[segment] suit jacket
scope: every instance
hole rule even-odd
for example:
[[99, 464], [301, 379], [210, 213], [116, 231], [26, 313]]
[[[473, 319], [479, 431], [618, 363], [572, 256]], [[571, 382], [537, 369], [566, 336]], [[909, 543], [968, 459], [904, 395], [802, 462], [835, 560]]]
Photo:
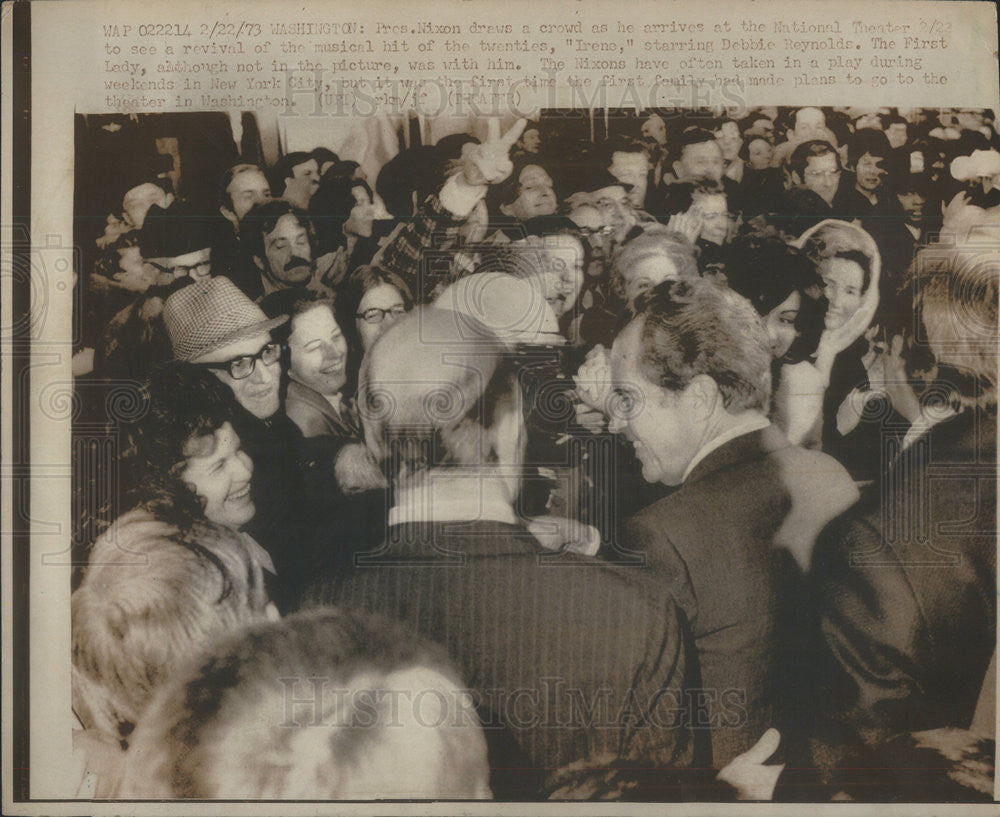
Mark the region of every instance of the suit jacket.
[[[686, 662], [681, 620], [671, 595], [645, 580], [641, 571], [630, 571], [570, 553], [548, 553], [523, 528], [495, 521], [408, 524], [391, 527], [383, 550], [363, 557], [350, 577], [323, 579], [311, 599], [389, 615], [445, 646], [462, 671], [477, 701], [491, 750], [494, 792], [499, 796], [535, 797], [540, 776], [577, 761], [602, 767], [614, 761], [663, 773], [691, 762], [692, 745], [679, 692]], [[519, 757], [497, 755], [505, 727], [516, 741]]]
[[823, 526], [857, 499], [856, 488], [843, 468], [828, 456], [792, 445], [776, 427], [770, 426], [726, 442], [699, 462], [678, 490], [637, 513], [626, 525], [628, 540], [646, 556], [649, 571], [673, 594], [690, 622], [697, 656], [696, 671], [689, 672], [689, 686], [700, 688], [704, 708], [700, 723], [709, 728], [713, 764], [718, 768], [752, 746], [769, 726], [781, 724], [774, 706], [792, 693], [787, 689], [796, 644], [791, 633], [793, 610], [782, 616], [782, 605], [797, 598], [797, 577], [790, 554], [807, 566], [812, 545]]
[[819, 667], [837, 711], [827, 713], [832, 743], [855, 739], [872, 745], [902, 733], [948, 726], [968, 728], [996, 642], [996, 415], [969, 410], [935, 426], [903, 452], [882, 480], [871, 486], [857, 506], [826, 529], [816, 552], [815, 581], [825, 653]]

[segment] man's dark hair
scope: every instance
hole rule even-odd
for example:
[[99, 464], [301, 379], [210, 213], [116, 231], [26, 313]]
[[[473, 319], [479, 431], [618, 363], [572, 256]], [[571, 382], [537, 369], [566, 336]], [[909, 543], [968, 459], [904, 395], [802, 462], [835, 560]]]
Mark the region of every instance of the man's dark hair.
[[250, 256], [265, 261], [266, 257], [265, 252], [264, 236], [274, 231], [279, 220], [286, 215], [292, 215], [300, 225], [306, 229], [311, 246], [315, 244], [315, 233], [308, 215], [304, 210], [282, 199], [276, 199], [256, 204], [246, 213], [240, 223], [240, 234]]
[[883, 127], [887, 130], [889, 126], [896, 124], [901, 124], [907, 126], [909, 129], [910, 124], [904, 117], [897, 113], [892, 113], [883, 117]]
[[287, 179], [294, 178], [294, 168], [315, 158], [311, 153], [303, 151], [297, 151], [285, 155], [278, 159], [271, 169], [269, 176], [270, 187], [274, 196], [278, 197], [284, 195]]
[[768, 335], [754, 307], [743, 297], [726, 287], [705, 279], [689, 278], [663, 282], [638, 298], [633, 313], [636, 319], [642, 319], [641, 335], [640, 370], [649, 381], [668, 391], [683, 391], [698, 375], [707, 375], [716, 383], [726, 409], [734, 413], [752, 409], [763, 410], [769, 405], [771, 382], [771, 356]]
[[621, 135], [616, 135], [608, 138], [597, 147], [596, 158], [598, 166], [605, 169], [610, 168], [615, 153], [642, 154], [650, 161], [650, 154], [648, 145], [639, 140]]
[[691, 126], [684, 129], [676, 142], [675, 148], [676, 154], [675, 158], [679, 160], [683, 157], [684, 151], [688, 146], [709, 142], [716, 143], [715, 134], [711, 131], [699, 126]]
[[318, 168], [321, 169], [323, 164], [330, 162], [337, 164], [341, 161], [339, 156], [331, 150], [325, 147], [320, 146], [315, 148], [311, 152], [311, 157], [317, 161]]

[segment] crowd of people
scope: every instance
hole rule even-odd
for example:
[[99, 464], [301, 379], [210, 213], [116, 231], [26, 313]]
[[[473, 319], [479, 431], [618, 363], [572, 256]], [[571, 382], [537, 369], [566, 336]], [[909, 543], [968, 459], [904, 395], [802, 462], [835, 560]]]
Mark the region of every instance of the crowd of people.
[[83, 422], [108, 421], [109, 393], [133, 385], [135, 410], [111, 418], [118, 443], [113, 491], [107, 474], [78, 467], [74, 523], [81, 552], [73, 590], [73, 705], [86, 775], [81, 791], [97, 797], [275, 799], [433, 798], [711, 800], [992, 800], [995, 729], [997, 299], [1000, 286], [1000, 130], [991, 112], [976, 109], [804, 108], [755, 108], [739, 118], [693, 111], [652, 111], [599, 142], [565, 136], [571, 112], [544, 112], [538, 121], [490, 122], [484, 140], [465, 132], [402, 150], [373, 177], [328, 147], [282, 155], [270, 168], [244, 160], [223, 171], [213, 205], [185, 199], [167, 170], [128, 187], [95, 243], [93, 268], [80, 273], [74, 374]]

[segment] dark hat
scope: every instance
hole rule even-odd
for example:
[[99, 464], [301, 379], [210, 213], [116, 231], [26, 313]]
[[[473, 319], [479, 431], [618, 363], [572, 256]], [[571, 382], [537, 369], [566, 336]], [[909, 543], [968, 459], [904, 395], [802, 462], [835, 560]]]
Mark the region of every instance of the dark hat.
[[213, 242], [206, 218], [195, 210], [186, 202], [178, 201], [167, 208], [163, 208], [158, 205], [151, 206], [146, 215], [141, 234], [140, 247], [143, 258], [173, 258], [204, 249], [212, 246]]
[[627, 192], [631, 191], [633, 185], [622, 181], [613, 176], [606, 168], [594, 166], [584, 168], [577, 182], [573, 185], [578, 191], [590, 193], [612, 186], [620, 186]]

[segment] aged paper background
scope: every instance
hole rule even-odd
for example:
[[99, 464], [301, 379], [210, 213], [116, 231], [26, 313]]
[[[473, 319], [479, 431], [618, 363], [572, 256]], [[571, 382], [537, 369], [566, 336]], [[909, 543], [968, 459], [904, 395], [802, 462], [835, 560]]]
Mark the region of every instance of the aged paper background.
[[[32, 804], [10, 803], [10, 675], [4, 677], [4, 812], [56, 814], [139, 813], [268, 814], [275, 805], [233, 804], [72, 804], [77, 782], [71, 748], [68, 543], [73, 233], [74, 113], [255, 110], [293, 149], [297, 141], [328, 144], [336, 150], [359, 115], [402, 115], [411, 107], [430, 117], [451, 113], [501, 116], [505, 122], [543, 107], [747, 106], [751, 105], [966, 106], [999, 108], [995, 6], [987, 2], [724, 2], [494, 2], [312, 2], [303, 5], [272, 2], [54, 2], [31, 6], [31, 165], [32, 317], [30, 484], [30, 780]], [[437, 805], [281, 804], [281, 813], [538, 813], [543, 806]], [[802, 806], [655, 806], [655, 813], [801, 813]], [[4, 657], [10, 650], [10, 549], [4, 541]], [[3, 470], [3, 536], [9, 537], [14, 486], [10, 468]], [[9, 359], [11, 275], [3, 272], [4, 356]], [[630, 813], [636, 807], [580, 805], [561, 809], [569, 813]], [[5, 57], [5, 135], [10, 122], [10, 67]], [[4, 7], [4, 52], [10, 54], [10, 8]], [[4, 411], [3, 450], [11, 451], [10, 412]], [[685, 50], [664, 50], [658, 42], [690, 40]], [[9, 180], [10, 140], [4, 139], [4, 178]], [[12, 388], [5, 360], [4, 404], [9, 406]], [[5, 249], [11, 245], [9, 209], [3, 219]], [[865, 807], [833, 803], [826, 808], [855, 813]], [[914, 809], [880, 806], [877, 813], [915, 813]], [[990, 813], [966, 806], [962, 813]]]

